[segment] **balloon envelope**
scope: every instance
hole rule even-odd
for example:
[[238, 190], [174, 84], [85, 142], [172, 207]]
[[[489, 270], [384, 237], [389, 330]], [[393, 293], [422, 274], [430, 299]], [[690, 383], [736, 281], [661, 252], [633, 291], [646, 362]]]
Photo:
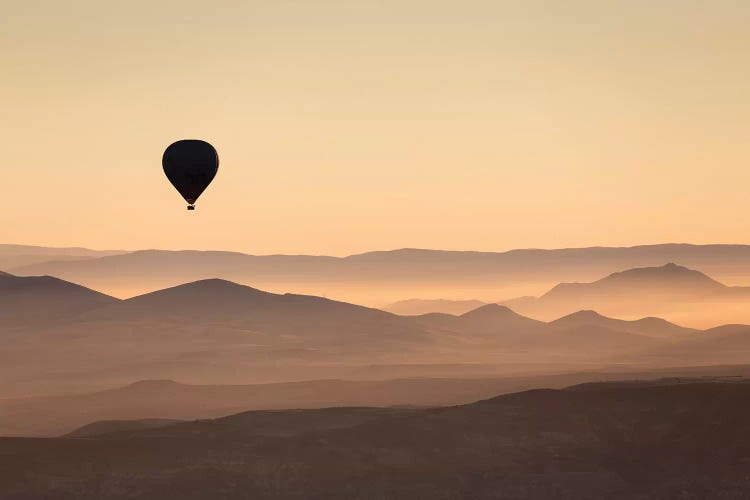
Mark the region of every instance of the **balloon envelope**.
[[191, 206], [195, 203], [198, 198], [214, 178], [218, 170], [219, 160], [217, 150], [210, 144], [201, 140], [179, 140], [172, 144], [165, 150], [162, 160], [163, 169], [170, 182]]

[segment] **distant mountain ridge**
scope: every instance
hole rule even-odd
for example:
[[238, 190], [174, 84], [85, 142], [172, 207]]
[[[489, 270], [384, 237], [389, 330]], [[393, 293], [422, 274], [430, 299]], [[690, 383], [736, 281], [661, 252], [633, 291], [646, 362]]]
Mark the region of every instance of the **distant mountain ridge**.
[[554, 287], [539, 299], [543, 300], [561, 297], [567, 297], [577, 294], [595, 294], [606, 293], [629, 294], [635, 291], [642, 294], [655, 292], [689, 296], [715, 293], [729, 288], [701, 272], [671, 263], [662, 266], [654, 267], [636, 268], [610, 274], [606, 277], [591, 283], [561, 283]]
[[[727, 286], [699, 271], [672, 263], [659, 266], [629, 269], [612, 273], [600, 279], [586, 283], [577, 282], [559, 283], [538, 297], [526, 296], [497, 302], [516, 311], [539, 319], [550, 320], [579, 311], [594, 310], [616, 316], [637, 314], [645, 316], [654, 314], [649, 307], [690, 303], [691, 308], [696, 308], [696, 301], [748, 301], [750, 306], [750, 287]], [[425, 300], [414, 299], [393, 305], [398, 307], [402, 304], [408, 310], [412, 306], [423, 314], [434, 313], [463, 314], [466, 304], [472, 304], [480, 301]]]
[[[18, 277], [0, 275], [0, 284], [6, 283], [3, 305], [8, 305], [3, 322], [7, 341], [0, 355], [0, 391], [26, 384], [34, 388], [67, 380], [81, 380], [96, 374], [96, 381], [114, 383], [136, 378], [174, 378], [191, 381], [201, 373], [219, 381], [234, 381], [257, 372], [263, 381], [280, 380], [265, 373], [281, 374], [282, 380], [303, 379], [317, 373], [335, 374], [370, 365], [415, 366], [400, 373], [421, 373], [419, 365], [474, 364], [498, 366], [506, 365], [583, 366], [599, 367], [609, 363], [645, 361], [668, 365], [680, 362], [680, 351], [694, 364], [741, 362], [745, 346], [750, 346], [750, 332], [740, 329], [701, 332], [652, 317], [626, 322], [586, 310], [547, 322], [531, 318], [502, 305], [488, 304], [460, 315], [435, 314], [400, 316], [383, 311], [315, 296], [271, 293], [220, 279], [199, 280], [121, 301], [54, 277]], [[40, 325], [17, 313], [24, 311], [52, 320]], [[687, 342], [699, 336], [704, 343]]]
[[583, 309], [593, 309], [613, 315], [617, 315], [657, 311], [685, 304], [694, 304], [704, 302], [748, 301], [750, 306], [750, 287], [729, 287], [711, 278], [702, 272], [672, 263], [660, 266], [631, 269], [614, 273], [595, 281], [587, 283], [560, 283], [538, 298], [526, 297], [500, 302], [524, 314], [549, 319]]
[[[335, 291], [334, 285], [370, 281], [391, 290], [388, 294], [403, 293], [405, 282], [411, 286], [443, 284], [469, 291], [478, 285], [498, 287], [529, 283], [555, 283], [594, 278], [621, 269], [660, 265], [666, 262], [679, 262], [683, 265], [700, 269], [715, 276], [750, 276], [750, 245], [707, 245], [665, 244], [617, 248], [599, 247], [545, 250], [537, 249], [523, 249], [500, 252], [449, 251], [413, 249], [371, 252], [343, 257], [304, 255], [252, 255], [236, 252], [143, 250], [93, 259], [39, 263], [5, 269], [20, 275], [48, 274], [110, 292], [119, 289], [149, 291], [200, 279], [221, 278], [241, 283], [263, 283], [265, 287], [291, 282], [300, 286], [312, 283], [326, 284], [328, 291]], [[336, 294], [352, 302], [351, 291], [343, 291]]]
[[81, 260], [127, 253], [125, 251], [111, 250], [93, 250], [85, 248], [75, 247], [46, 247], [26, 245], [8, 244], [0, 244], [0, 269], [9, 269], [17, 267], [37, 264], [45, 262], [58, 261]]

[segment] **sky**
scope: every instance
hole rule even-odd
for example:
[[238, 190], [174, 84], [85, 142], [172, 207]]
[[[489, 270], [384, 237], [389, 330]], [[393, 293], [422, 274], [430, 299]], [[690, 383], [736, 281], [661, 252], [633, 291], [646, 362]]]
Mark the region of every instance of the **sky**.
[[[750, 86], [750, 3], [745, 0], [336, 0], [198, 1], [0, 0], [0, 90], [3, 190], [0, 242], [107, 249], [220, 249], [257, 253], [345, 254], [403, 247], [485, 250], [683, 242], [702, 243], [750, 243]], [[219, 173], [191, 213], [163, 175], [160, 156], [171, 141], [196, 137], [213, 143], [222, 159]]]

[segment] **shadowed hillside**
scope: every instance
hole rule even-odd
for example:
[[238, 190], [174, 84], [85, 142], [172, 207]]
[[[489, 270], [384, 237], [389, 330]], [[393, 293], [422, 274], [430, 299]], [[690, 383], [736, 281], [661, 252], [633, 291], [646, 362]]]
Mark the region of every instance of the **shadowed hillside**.
[[0, 271], [0, 321], [10, 325], [12, 319], [19, 326], [30, 320], [49, 320], [58, 319], [62, 316], [72, 315], [120, 302], [114, 298], [78, 285], [49, 276], [19, 277]]
[[175, 419], [160, 419], [123, 420], [106, 420], [94, 422], [83, 426], [67, 434], [66, 437], [72, 437], [77, 438], [97, 436], [108, 434], [135, 431], [139, 431], [170, 426], [181, 422], [181, 420]]
[[559, 388], [578, 383], [615, 380], [624, 378], [657, 379], [664, 377], [750, 377], [750, 367], [746, 365], [673, 368], [647, 371], [621, 370], [564, 373], [548, 375], [445, 378], [416, 378], [385, 380], [319, 380], [285, 383], [242, 385], [190, 385], [167, 380], [146, 380], [107, 390], [73, 395], [0, 400], [0, 435], [47, 436], [61, 435], [93, 422], [103, 422], [95, 428], [117, 426], [122, 421], [186, 420], [217, 417], [246, 410], [258, 410], [344, 406], [441, 406], [466, 403], [499, 394], [542, 387]]
[[[214, 498], [219, 490], [225, 499], [376, 498], [406, 499], [423, 498], [464, 499], [506, 498], [511, 499], [663, 499], [746, 498], [750, 493], [746, 464], [750, 461], [750, 384], [663, 381], [584, 385], [562, 390], [537, 390], [498, 397], [463, 406], [374, 415], [364, 408], [366, 419], [346, 409], [276, 414], [279, 425], [268, 415], [247, 414], [211, 421], [77, 439], [0, 439], [0, 495], [9, 499], [105, 499], [126, 498], [193, 499]], [[261, 420], [272, 427], [256, 433]]]
[[92, 319], [112, 321], [128, 321], [136, 318], [140, 321], [177, 321], [184, 324], [197, 324], [234, 323], [238, 328], [294, 337], [327, 337], [341, 343], [354, 342], [421, 342], [429, 340], [425, 334], [404, 318], [379, 310], [313, 296], [290, 294], [273, 294], [220, 279], [211, 279], [186, 284], [128, 299], [112, 307], [92, 312], [88, 317]]

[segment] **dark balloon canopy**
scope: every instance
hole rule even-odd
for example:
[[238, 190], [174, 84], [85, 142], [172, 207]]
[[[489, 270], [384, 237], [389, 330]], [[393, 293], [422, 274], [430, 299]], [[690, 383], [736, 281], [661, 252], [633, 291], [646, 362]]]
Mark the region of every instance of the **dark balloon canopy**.
[[164, 172], [171, 183], [189, 204], [188, 209], [193, 211], [195, 202], [214, 178], [218, 170], [219, 160], [217, 150], [210, 144], [201, 140], [179, 140], [172, 144], [165, 150], [162, 160]]

